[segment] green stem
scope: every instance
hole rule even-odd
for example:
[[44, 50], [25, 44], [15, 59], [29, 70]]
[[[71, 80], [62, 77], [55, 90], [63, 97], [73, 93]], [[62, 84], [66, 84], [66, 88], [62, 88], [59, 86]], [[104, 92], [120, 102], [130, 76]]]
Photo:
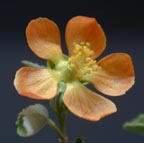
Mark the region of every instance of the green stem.
[[[63, 98], [64, 92], [66, 88], [66, 84], [64, 82], [60, 82], [58, 87], [57, 96], [53, 99], [51, 99], [50, 104], [50, 106], [56, 114], [57, 116], [58, 121], [58, 125], [59, 129], [58, 127], [57, 133], [59, 136], [59, 143], [68, 143], [68, 139], [65, 132], [65, 123], [68, 113], [69, 113], [67, 108], [66, 107], [63, 102]], [[63, 135], [63, 139], [62, 137], [58, 132], [59, 132]]]
[[68, 143], [67, 137], [66, 137], [56, 125], [51, 119], [48, 119], [47, 122], [50, 127], [56, 132], [59, 137], [59, 139], [60, 143]]
[[[65, 125], [66, 120], [68, 113], [68, 111], [63, 103], [64, 102], [60, 102], [63, 100], [59, 99], [62, 97], [58, 98], [57, 107], [57, 111], [59, 112], [56, 112], [56, 116], [57, 114], [59, 128], [64, 135], [66, 136]], [[58, 142], [62, 143], [64, 142], [60, 141]]]
[[58, 116], [59, 129], [60, 127], [61, 133], [62, 131], [65, 135], [65, 122], [66, 118], [63, 114], [59, 113], [58, 112], [57, 118]]
[[[65, 132], [65, 120], [61, 120], [61, 118], [58, 118], [59, 120], [58, 119], [59, 123], [59, 128], [60, 130], [67, 139], [68, 142], [68, 139]], [[59, 143], [65, 143], [60, 139], [59, 139]]]

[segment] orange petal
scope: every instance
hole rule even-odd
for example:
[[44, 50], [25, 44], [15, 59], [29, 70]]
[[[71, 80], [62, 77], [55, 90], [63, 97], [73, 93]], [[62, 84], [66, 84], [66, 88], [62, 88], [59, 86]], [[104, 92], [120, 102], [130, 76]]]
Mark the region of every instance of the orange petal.
[[73, 83], [75, 84], [69, 83], [71, 84], [67, 84], [67, 88], [64, 95], [63, 99], [65, 104], [70, 111], [76, 115], [82, 118], [92, 121], [97, 121], [109, 114], [116, 112], [117, 109], [116, 108], [114, 103], [113, 103], [109, 100], [91, 91], [84, 86], [80, 83]]
[[30, 67], [24, 67], [20, 69], [19, 69], [16, 74], [14, 82], [15, 87], [20, 95], [28, 97], [34, 99], [48, 99], [52, 98], [56, 95], [57, 89], [58, 80], [55, 79], [56, 75], [54, 75], [54, 70], [53, 72], [47, 69], [42, 69]]
[[98, 65], [102, 67], [101, 71], [98, 72], [92, 80], [92, 82], [97, 89], [103, 93], [108, 95], [115, 96], [126, 94], [125, 93], [129, 88], [131, 88], [134, 83], [134, 79], [135, 79], [134, 75], [134, 71], [132, 62], [131, 58], [128, 54], [122, 53], [116, 53], [107, 56], [98, 62]]
[[69, 53], [71, 56], [73, 49], [73, 43], [89, 42], [91, 50], [95, 51], [94, 52], [94, 54], [92, 58], [95, 58], [99, 56], [104, 50], [106, 46], [106, 38], [103, 30], [96, 20], [97, 19], [93, 18], [82, 16], [77, 16], [73, 18], [68, 22], [68, 23], [66, 27], [66, 31], [65, 35], [66, 37], [66, 41]]
[[26, 33], [28, 44], [31, 49], [35, 54], [41, 58], [53, 61], [54, 62], [58, 62], [56, 61], [62, 58], [61, 44], [60, 37], [60, 33], [57, 25], [52, 21], [46, 18], [37, 18], [39, 19], [31, 20], [26, 29]]

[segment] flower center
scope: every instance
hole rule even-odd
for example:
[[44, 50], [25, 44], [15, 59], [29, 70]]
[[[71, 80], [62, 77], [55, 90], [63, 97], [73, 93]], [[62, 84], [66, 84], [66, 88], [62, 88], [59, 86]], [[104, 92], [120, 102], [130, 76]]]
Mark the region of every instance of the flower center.
[[57, 70], [60, 76], [60, 79], [65, 82], [67, 82], [71, 81], [75, 79], [75, 75], [74, 72], [70, 66], [67, 60], [63, 60], [59, 62], [56, 66], [56, 72]]
[[94, 53], [91, 49], [90, 51], [90, 45], [89, 43], [81, 42], [80, 44], [74, 43], [74, 48], [73, 52], [71, 56], [68, 60], [68, 62], [71, 68], [75, 71], [76, 75], [76, 77], [80, 80], [84, 80], [96, 73], [100, 68], [96, 62], [96, 61], [91, 58]]

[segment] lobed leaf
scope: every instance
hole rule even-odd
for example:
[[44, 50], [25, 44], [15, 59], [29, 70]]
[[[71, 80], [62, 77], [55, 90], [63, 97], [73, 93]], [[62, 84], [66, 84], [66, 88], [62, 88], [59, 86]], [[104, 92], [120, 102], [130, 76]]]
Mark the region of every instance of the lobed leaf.
[[131, 132], [142, 135], [144, 135], [144, 114], [140, 114], [140, 115], [130, 121], [125, 123], [123, 126], [124, 129]]
[[28, 137], [33, 135], [40, 131], [47, 123], [48, 116], [48, 112], [46, 108], [43, 105], [39, 104], [34, 104], [36, 105], [32, 105], [22, 110], [23, 111], [19, 113], [16, 123], [17, 127], [17, 132], [19, 136], [24, 137]]

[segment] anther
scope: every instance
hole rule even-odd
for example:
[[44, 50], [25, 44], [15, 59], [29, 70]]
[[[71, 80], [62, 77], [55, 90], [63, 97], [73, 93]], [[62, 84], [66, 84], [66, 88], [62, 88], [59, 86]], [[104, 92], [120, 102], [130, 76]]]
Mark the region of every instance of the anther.
[[91, 56], [92, 56], [94, 52], [90, 49], [90, 44], [87, 42], [83, 42], [83, 41], [78, 44], [79, 43], [74, 43], [73, 46], [74, 46], [73, 49], [74, 49], [72, 54], [68, 61], [69, 61], [69, 64], [74, 71], [75, 71], [76, 75], [79, 79], [82, 79], [84, 76], [94, 74], [97, 70], [98, 68], [99, 70], [99, 67], [96, 62], [96, 61], [91, 58]]

